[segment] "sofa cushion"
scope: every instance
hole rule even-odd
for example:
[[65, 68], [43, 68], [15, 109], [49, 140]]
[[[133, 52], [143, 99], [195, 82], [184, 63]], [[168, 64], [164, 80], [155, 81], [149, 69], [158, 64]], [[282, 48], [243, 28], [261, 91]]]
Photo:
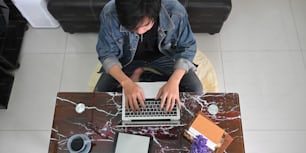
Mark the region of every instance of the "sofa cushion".
[[48, 10], [59, 22], [64, 21], [89, 21], [87, 22], [94, 21], [99, 21], [99, 16], [101, 11], [103, 7], [109, 0], [49, 0], [48, 5]]

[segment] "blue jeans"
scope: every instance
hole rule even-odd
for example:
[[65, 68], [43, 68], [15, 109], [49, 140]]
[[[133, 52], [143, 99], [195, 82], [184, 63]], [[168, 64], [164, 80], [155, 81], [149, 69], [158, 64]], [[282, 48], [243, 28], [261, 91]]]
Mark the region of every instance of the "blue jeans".
[[[172, 74], [173, 72], [174, 60], [171, 59], [165, 56], [164, 56], [150, 62], [142, 61], [134, 61], [127, 66], [122, 68], [123, 72], [129, 77], [133, 74], [134, 70], [140, 67], [145, 67], [156, 70], [159, 73], [157, 73], [150, 71], [144, 71], [140, 78], [141, 83], [142, 82], [167, 81]], [[201, 82], [197, 76], [194, 71], [190, 71], [186, 73], [185, 74], [181, 80], [179, 86], [179, 91], [182, 92], [203, 92], [203, 90]], [[95, 91], [104, 92], [122, 92], [122, 88], [117, 86], [119, 86], [119, 82], [116, 80], [110, 75], [106, 73], [102, 73], [102, 74], [97, 83], [95, 89]]]

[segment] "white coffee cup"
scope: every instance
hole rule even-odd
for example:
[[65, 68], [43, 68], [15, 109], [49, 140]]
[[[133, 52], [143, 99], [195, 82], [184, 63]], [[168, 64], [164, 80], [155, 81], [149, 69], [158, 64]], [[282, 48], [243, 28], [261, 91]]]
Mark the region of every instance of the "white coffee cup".
[[67, 146], [69, 152], [72, 153], [88, 153], [90, 151], [91, 147], [91, 141], [87, 135], [83, 134], [77, 134], [73, 135], [68, 139]]

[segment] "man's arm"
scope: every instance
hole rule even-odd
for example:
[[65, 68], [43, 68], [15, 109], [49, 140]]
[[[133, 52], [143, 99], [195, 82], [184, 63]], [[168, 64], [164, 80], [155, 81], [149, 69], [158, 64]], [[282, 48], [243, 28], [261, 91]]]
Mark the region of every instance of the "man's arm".
[[113, 65], [109, 70], [109, 74], [117, 80], [124, 89], [124, 92], [126, 99], [125, 103], [127, 103], [126, 107], [129, 111], [130, 107], [134, 112], [135, 110], [140, 111], [138, 104], [138, 100], [143, 108], [145, 107], [144, 100], [144, 93], [142, 89], [136, 84], [122, 71], [120, 66], [116, 65]]

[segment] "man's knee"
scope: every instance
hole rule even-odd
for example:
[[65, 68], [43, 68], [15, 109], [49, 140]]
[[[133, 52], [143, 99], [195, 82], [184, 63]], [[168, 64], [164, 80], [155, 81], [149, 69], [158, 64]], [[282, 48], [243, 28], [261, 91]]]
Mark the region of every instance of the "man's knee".
[[183, 92], [203, 92], [203, 89], [202, 84], [198, 77], [194, 71], [190, 71], [186, 73], [183, 77], [180, 83], [180, 91]]
[[95, 91], [104, 92], [115, 92], [119, 90], [118, 87], [119, 83], [111, 76], [108, 74], [103, 73], [100, 77], [96, 85], [95, 90]]

